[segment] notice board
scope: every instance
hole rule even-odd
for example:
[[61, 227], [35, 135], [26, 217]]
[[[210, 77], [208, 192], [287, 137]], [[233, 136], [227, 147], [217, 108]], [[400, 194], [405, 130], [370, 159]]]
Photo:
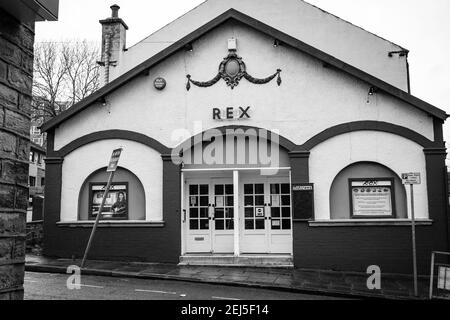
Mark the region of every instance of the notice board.
[[314, 217], [314, 185], [309, 183], [304, 183], [302, 184], [292, 184], [293, 213], [293, 220], [312, 220]]

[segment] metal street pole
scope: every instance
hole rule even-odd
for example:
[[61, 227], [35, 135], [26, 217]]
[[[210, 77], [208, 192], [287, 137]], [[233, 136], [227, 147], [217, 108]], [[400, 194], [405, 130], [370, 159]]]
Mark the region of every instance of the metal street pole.
[[81, 268], [83, 268], [85, 264], [87, 257], [89, 251], [92, 244], [93, 239], [100, 219], [102, 214], [103, 209], [107, 196], [109, 192], [114, 175], [114, 171], [113, 170], [110, 174], [107, 184], [105, 189], [100, 207], [91, 234], [85, 251], [81, 265]]
[[412, 230], [412, 238], [413, 258], [413, 266], [414, 286], [414, 293], [417, 298], [418, 295], [418, 287], [417, 270], [416, 243], [415, 222], [414, 201], [414, 199], [413, 184], [410, 184], [411, 200], [411, 210]]

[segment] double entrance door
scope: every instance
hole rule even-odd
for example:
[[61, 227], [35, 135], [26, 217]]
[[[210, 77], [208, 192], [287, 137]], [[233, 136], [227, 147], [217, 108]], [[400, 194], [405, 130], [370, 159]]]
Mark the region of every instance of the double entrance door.
[[292, 225], [290, 185], [288, 177], [249, 177], [243, 176], [238, 181], [237, 195], [232, 178], [198, 179], [189, 179], [185, 181], [185, 217], [183, 221], [185, 248], [185, 253], [204, 253], [231, 254], [236, 252], [235, 242], [238, 238], [238, 248], [239, 254], [292, 254]]

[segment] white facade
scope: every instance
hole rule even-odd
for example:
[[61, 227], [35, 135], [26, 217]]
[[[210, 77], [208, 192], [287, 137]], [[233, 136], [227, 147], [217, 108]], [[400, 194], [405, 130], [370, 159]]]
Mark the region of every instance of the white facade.
[[[236, 25], [229, 22], [194, 42], [192, 52], [180, 51], [151, 70], [149, 76], [140, 76], [106, 97], [106, 105], [95, 104], [76, 115], [56, 128], [55, 141], [55, 151], [78, 138], [94, 132], [116, 129], [138, 132], [153, 138], [172, 149], [187, 138], [180, 139], [175, 132], [186, 129], [192, 135], [208, 129], [228, 125], [247, 125], [278, 132], [282, 136], [299, 145], [326, 129], [344, 123], [365, 120], [387, 122], [414, 130], [430, 140], [434, 139], [432, 118], [425, 113], [385, 93], [378, 93], [372, 96], [367, 95], [370, 85], [342, 72], [324, 67], [321, 61], [289, 47], [274, 47], [270, 37], [240, 24]], [[403, 138], [389, 134], [364, 131], [340, 136], [325, 142], [311, 151], [311, 179], [316, 185], [316, 211], [318, 219], [329, 219], [329, 189], [334, 178], [340, 170], [357, 161], [374, 161], [385, 165], [400, 175], [402, 171], [415, 170], [425, 173], [424, 154], [420, 146]], [[153, 187], [155, 183], [162, 185], [161, 159], [155, 151], [142, 145], [127, 141], [103, 141], [76, 150], [65, 159], [63, 169], [62, 221], [76, 220], [77, 192], [84, 180], [90, 173], [103, 166], [108, 153], [119, 144], [125, 145], [124, 159], [120, 162], [128, 169], [135, 172], [146, 188], [150, 199], [160, 200], [147, 203], [147, 219], [153, 221], [161, 219], [161, 189]], [[282, 69], [282, 84], [278, 87], [275, 82], [264, 85], [255, 85], [243, 79], [234, 90], [230, 90], [223, 81], [210, 88], [193, 87], [189, 92], [185, 89], [187, 73], [200, 80], [208, 80], [216, 74], [218, 64], [227, 53], [227, 38], [237, 38], [239, 56], [246, 62], [248, 72], [260, 77], [271, 74], [278, 68]], [[224, 108], [229, 107], [250, 106], [251, 119], [219, 121], [212, 119], [212, 107]], [[427, 204], [426, 185], [422, 184], [418, 198], [420, 218], [427, 218]], [[154, 78], [161, 76], [168, 82], [165, 90], [159, 91], [153, 87]], [[148, 153], [149, 157], [131, 156]], [[152, 188], [143, 181], [151, 181]], [[97, 156], [91, 159], [94, 152]]]
[[[60, 230], [53, 230], [54, 237], [64, 237], [64, 228], [89, 226], [94, 215], [93, 185], [106, 185], [106, 181], [92, 180], [92, 174], [105, 167], [112, 150], [123, 146], [119, 166], [128, 171], [141, 183], [145, 194], [145, 220], [124, 222], [130, 215], [114, 216], [113, 207], [129, 195], [126, 181], [117, 182], [125, 192], [115, 192], [102, 227], [130, 228], [121, 232], [132, 238], [133, 254], [156, 262], [161, 257], [173, 262], [193, 254], [223, 255], [234, 258], [256, 255], [274, 255], [280, 265], [291, 266], [295, 264], [310, 267], [305, 255], [314, 262], [316, 250], [323, 256], [336, 256], [340, 246], [351, 249], [356, 241], [374, 242], [389, 247], [391, 239], [379, 238], [388, 233], [393, 237], [405, 237], [405, 226], [409, 225], [412, 217], [409, 191], [402, 184], [401, 177], [404, 172], [419, 172], [423, 180], [414, 189], [415, 217], [421, 226], [434, 226], [443, 240], [442, 226], [432, 224], [445, 214], [437, 193], [442, 156], [445, 152], [441, 131], [445, 113], [407, 93], [406, 56], [388, 53], [404, 49], [301, 1], [252, 0], [228, 1], [209, 0], [123, 53], [116, 66], [111, 71], [112, 82], [44, 126], [51, 134], [52, 175], [60, 175], [61, 187], [52, 186], [61, 196], [50, 210]], [[231, 151], [239, 148], [237, 137], [244, 137], [243, 133], [219, 131], [229, 128], [269, 131], [273, 136], [257, 136], [240, 142], [244, 150], [258, 162], [237, 163], [233, 154], [231, 163], [210, 163], [202, 157], [218, 139], [195, 140], [208, 129], [218, 129], [220, 137], [231, 138]], [[270, 145], [271, 151], [277, 149], [279, 157], [276, 163], [262, 164], [259, 151]], [[229, 19], [209, 29], [196, 30], [231, 8], [240, 12], [228, 11]], [[232, 61], [242, 76], [237, 84], [230, 86], [233, 71], [224, 61]], [[107, 249], [107, 256], [128, 256], [128, 246], [122, 245], [117, 252]], [[156, 240], [155, 255], [141, 242]], [[362, 262], [373, 261], [373, 255], [358, 251]], [[177, 150], [191, 139], [191, 154]], [[89, 207], [89, 217], [80, 219], [80, 206]], [[402, 243], [389, 248], [404, 255], [405, 247]], [[398, 268], [386, 255], [391, 270], [405, 269], [406, 262]], [[229, 120], [217, 119], [217, 109], [224, 115], [228, 107]], [[86, 199], [89, 182], [89, 203], [80, 203], [80, 189]], [[192, 164], [186, 160], [192, 155], [200, 157], [200, 161]], [[244, 109], [246, 116], [236, 117], [234, 111]], [[294, 39], [302, 41], [324, 52], [315, 51]], [[237, 48], [229, 48], [230, 39], [237, 41]], [[167, 85], [157, 89], [155, 79]], [[180, 39], [195, 31], [195, 38]], [[104, 237], [115, 237], [110, 228]], [[178, 41], [169, 51], [160, 51]], [[293, 40], [271, 28], [292, 36]], [[140, 67], [126, 72], [143, 62]], [[226, 149], [219, 147], [215, 153]]]

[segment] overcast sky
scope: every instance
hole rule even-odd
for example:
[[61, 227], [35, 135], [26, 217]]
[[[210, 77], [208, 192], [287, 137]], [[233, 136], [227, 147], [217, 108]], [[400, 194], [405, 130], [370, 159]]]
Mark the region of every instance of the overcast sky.
[[[323, 0], [309, 0], [308, 2], [410, 50], [409, 60], [410, 64], [412, 94], [450, 113], [450, 0]], [[99, 42], [101, 38], [101, 27], [98, 20], [111, 16], [109, 6], [116, 2], [121, 6], [120, 15], [129, 27], [127, 34], [127, 46], [131, 46], [158, 29], [200, 4], [203, 0], [76, 0], [60, 0], [59, 22], [36, 23], [36, 41], [63, 41], [76, 38]], [[446, 140], [450, 142], [450, 119], [445, 130]]]

